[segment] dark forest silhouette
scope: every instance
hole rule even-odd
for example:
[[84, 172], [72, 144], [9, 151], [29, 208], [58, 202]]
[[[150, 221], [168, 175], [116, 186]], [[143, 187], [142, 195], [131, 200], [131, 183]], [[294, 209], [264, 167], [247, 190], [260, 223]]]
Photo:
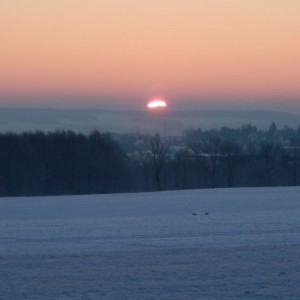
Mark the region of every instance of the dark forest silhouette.
[[59, 195], [108, 193], [184, 189], [228, 187], [276, 186], [299, 185], [300, 127], [296, 129], [285, 127], [279, 130], [274, 122], [268, 130], [260, 130], [251, 125], [245, 125], [240, 128], [224, 128], [204, 131], [197, 129], [186, 130], [182, 137], [162, 137], [157, 133], [153, 136], [148, 135], [134, 134], [113, 135], [94, 131], [87, 135], [69, 131], [43, 132], [26, 132], [21, 134], [7, 133], [0, 134], [0, 196]]

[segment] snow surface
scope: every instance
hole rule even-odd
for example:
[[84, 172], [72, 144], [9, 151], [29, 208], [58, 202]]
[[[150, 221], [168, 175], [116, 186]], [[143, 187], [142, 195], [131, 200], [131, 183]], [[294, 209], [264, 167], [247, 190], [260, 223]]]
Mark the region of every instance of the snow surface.
[[300, 188], [252, 188], [176, 191], [155, 193], [23, 198], [0, 198], [0, 299], [272, 299], [300, 299]]

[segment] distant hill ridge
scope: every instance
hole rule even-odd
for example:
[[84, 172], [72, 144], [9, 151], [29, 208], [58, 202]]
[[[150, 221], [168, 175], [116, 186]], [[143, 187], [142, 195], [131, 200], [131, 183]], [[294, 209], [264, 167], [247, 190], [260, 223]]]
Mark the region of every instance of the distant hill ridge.
[[133, 132], [147, 133], [162, 132], [164, 125], [168, 134], [176, 135], [181, 134], [186, 128], [201, 128], [205, 129], [225, 127], [238, 127], [244, 124], [253, 124], [260, 128], [268, 128], [272, 122], [276, 123], [278, 127], [282, 127], [286, 125], [292, 127], [297, 127], [300, 123], [300, 115], [293, 113], [277, 111], [255, 110], [208, 110], [186, 111], [177, 111], [167, 110], [162, 112], [148, 111], [135, 111], [131, 110], [123, 111], [119, 111], [100, 109], [54, 109], [32, 108], [0, 108], [0, 132], [5, 132], [9, 131], [13, 132], [34, 131], [38, 130], [51, 131], [60, 129], [69, 130], [86, 133], [94, 129], [107, 132], [126, 133], [135, 133]]

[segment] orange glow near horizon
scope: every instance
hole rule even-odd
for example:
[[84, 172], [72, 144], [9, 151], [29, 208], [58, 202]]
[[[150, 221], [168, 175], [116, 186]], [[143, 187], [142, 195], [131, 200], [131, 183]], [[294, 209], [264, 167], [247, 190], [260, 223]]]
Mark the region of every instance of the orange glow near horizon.
[[145, 99], [149, 94], [160, 93], [155, 87], [163, 87], [163, 93], [172, 99], [195, 100], [200, 101], [204, 99], [234, 99], [239, 102], [243, 99], [283, 99], [300, 99], [300, 1], [221, 0], [190, 0], [188, 3], [180, 0], [150, 1], [133, 0], [111, 1], [57, 0], [20, 0], [16, 1], [2, 1], [0, 13], [0, 107], [5, 97], [31, 96], [41, 102], [53, 95], [73, 95], [92, 96], [99, 99], [126, 99], [130, 105], [130, 99]]

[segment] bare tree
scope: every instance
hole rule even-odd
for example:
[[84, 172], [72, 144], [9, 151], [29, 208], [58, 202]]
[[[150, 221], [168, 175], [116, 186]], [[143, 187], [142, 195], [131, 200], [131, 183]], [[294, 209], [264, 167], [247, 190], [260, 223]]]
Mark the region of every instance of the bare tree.
[[281, 172], [279, 164], [279, 161], [281, 153], [280, 147], [270, 143], [262, 143], [258, 152], [257, 159], [255, 167], [257, 183], [257, 186], [271, 186], [278, 185], [279, 176]]
[[162, 190], [161, 177], [162, 171], [165, 164], [167, 158], [167, 154], [169, 150], [169, 143], [164, 142], [161, 138], [157, 132], [151, 139], [150, 143], [151, 151], [151, 157], [153, 162], [154, 168], [155, 184], [157, 192]]
[[213, 189], [214, 188], [216, 187], [216, 183], [217, 167], [220, 154], [220, 149], [221, 141], [219, 137], [215, 136], [211, 136], [202, 144], [204, 154], [202, 154], [202, 158], [203, 166], [205, 170], [208, 175], [210, 181], [210, 185]]
[[292, 166], [293, 174], [292, 176], [293, 180], [293, 185], [296, 186], [297, 186], [298, 170], [299, 153], [300, 147], [300, 139], [296, 138], [292, 138], [290, 142], [290, 147], [288, 147], [288, 150], [290, 150], [292, 162]]
[[223, 142], [221, 146], [221, 151], [224, 162], [225, 160], [226, 168], [226, 177], [227, 187], [233, 187], [234, 183], [234, 179], [235, 171], [238, 165], [238, 159], [241, 152], [241, 148], [237, 143], [231, 142]]

